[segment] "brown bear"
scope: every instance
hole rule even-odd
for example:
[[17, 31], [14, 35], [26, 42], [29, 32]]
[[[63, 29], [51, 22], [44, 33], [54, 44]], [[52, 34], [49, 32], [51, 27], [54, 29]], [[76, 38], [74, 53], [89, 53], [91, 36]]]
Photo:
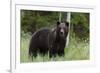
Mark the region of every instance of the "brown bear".
[[34, 55], [35, 58], [37, 56], [37, 52], [38, 53], [44, 56], [46, 54], [49, 52], [49, 57], [51, 58], [52, 57], [56, 57], [56, 55], [60, 56], [64, 56], [64, 50], [66, 43], [66, 38], [68, 34], [69, 27], [69, 23], [67, 22], [57, 22], [57, 23], [56, 27], [52, 30], [48, 28], [43, 28], [35, 32], [32, 36], [31, 41], [30, 39], [29, 50], [29, 57], [30, 55], [32, 59]]

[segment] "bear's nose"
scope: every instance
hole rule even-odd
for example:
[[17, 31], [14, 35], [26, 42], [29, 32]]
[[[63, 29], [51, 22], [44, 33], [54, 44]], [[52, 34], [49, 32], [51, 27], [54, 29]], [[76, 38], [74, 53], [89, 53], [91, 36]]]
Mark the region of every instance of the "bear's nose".
[[61, 34], [64, 34], [64, 30], [62, 28], [60, 31]]
[[63, 34], [63, 32], [59, 32], [62, 34]]

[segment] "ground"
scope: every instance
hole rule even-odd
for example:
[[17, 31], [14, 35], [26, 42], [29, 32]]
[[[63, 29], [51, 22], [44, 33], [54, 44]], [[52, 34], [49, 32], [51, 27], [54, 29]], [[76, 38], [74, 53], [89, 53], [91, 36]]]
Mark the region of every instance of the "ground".
[[[47, 55], [43, 57], [38, 54], [37, 58], [33, 58], [33, 62], [42, 62], [45, 61], [43, 62], [55, 60], [56, 61], [65, 61], [80, 60], [88, 60], [89, 58], [89, 42], [86, 41], [88, 40], [82, 40], [84, 41], [80, 40], [82, 41], [78, 40], [76, 39], [78, 38], [70, 37], [70, 40], [68, 45], [65, 49], [65, 57], [60, 57], [58, 56], [54, 59], [49, 59], [48, 53]], [[28, 53], [29, 47], [28, 49], [29, 43], [29, 41], [31, 36], [30, 35], [26, 36], [26, 34], [24, 38], [22, 35], [21, 39], [21, 43], [20, 54], [20, 61], [21, 63], [32, 62], [28, 57]]]

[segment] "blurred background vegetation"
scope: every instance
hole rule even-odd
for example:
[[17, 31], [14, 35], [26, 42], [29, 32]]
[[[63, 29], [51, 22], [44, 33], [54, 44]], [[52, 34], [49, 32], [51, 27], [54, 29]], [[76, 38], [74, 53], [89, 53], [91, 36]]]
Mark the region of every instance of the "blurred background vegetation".
[[[83, 13], [75, 12], [71, 12], [70, 29], [70, 34], [69, 38], [70, 36], [69, 44], [67, 48], [65, 57], [67, 57], [63, 60], [74, 60], [89, 59], [89, 31], [90, 33], [89, 28], [89, 13]], [[33, 33], [37, 30], [43, 27], [47, 27], [52, 28], [55, 26], [57, 21], [59, 21], [59, 12], [45, 11], [40, 11], [26, 10], [22, 10], [20, 11], [21, 15], [21, 53], [20, 51], [21, 55], [21, 62], [25, 62], [27, 61], [31, 62], [28, 59], [28, 47], [30, 39]], [[67, 12], [61, 12], [62, 15]], [[40, 58], [39, 61], [41, 61]], [[47, 58], [46, 60], [48, 61]]]
[[[42, 27], [47, 27], [51, 28], [55, 26], [53, 25], [55, 25], [58, 20], [59, 22], [59, 12], [55, 12], [45, 11], [39, 11], [25, 10], [21, 10], [21, 29], [22, 33], [28, 33], [33, 34], [36, 30], [41, 28]], [[71, 27], [71, 31], [74, 32], [71, 34], [73, 34], [77, 37], [81, 39], [85, 39], [89, 37], [89, 13], [79, 13], [71, 12], [71, 25], [70, 23]], [[62, 14], [64, 13], [63, 11]]]

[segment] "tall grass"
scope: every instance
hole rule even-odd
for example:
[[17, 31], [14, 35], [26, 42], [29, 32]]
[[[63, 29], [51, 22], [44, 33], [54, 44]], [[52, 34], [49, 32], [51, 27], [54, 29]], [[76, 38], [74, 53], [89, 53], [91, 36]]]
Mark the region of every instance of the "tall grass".
[[[39, 62], [54, 61], [64, 61], [79, 60], [88, 60], [89, 58], [89, 41], [85, 40], [79, 40], [78, 38], [74, 37], [70, 37], [70, 40], [68, 45], [65, 49], [65, 56], [64, 57], [60, 57], [58, 56], [54, 59], [50, 59], [48, 53], [46, 56], [42, 57], [42, 56], [38, 54], [39, 55], [35, 58], [33, 58], [33, 62]], [[28, 53], [29, 47], [29, 43], [31, 36], [28, 34], [23, 34], [25, 35], [21, 35], [21, 42], [20, 55], [20, 59], [21, 63], [30, 62], [32, 62], [30, 58], [29, 60]]]

